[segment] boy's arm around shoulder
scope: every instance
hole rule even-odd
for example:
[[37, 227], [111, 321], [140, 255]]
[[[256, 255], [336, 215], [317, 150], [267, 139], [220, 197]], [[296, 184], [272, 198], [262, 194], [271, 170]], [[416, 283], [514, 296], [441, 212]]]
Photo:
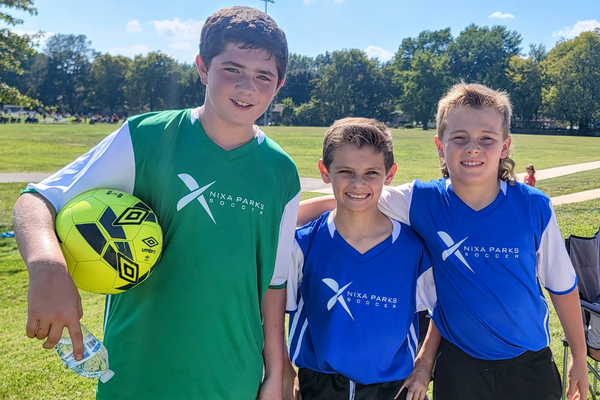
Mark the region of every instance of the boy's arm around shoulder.
[[55, 233], [54, 224], [56, 213], [51, 203], [37, 193], [25, 193], [18, 200], [13, 210], [15, 236], [19, 250], [29, 272], [28, 311], [28, 318], [26, 328], [27, 337], [47, 340], [42, 346], [47, 349], [53, 348], [60, 339], [64, 327], [68, 327], [73, 343], [74, 353], [77, 360], [81, 359], [83, 355], [82, 333], [79, 321], [83, 314], [80, 295], [68, 271], [67, 266]]
[[[390, 188], [385, 188], [380, 198], [378, 207], [383, 213], [392, 218], [404, 223], [409, 224], [409, 214], [413, 183]], [[297, 228], [303, 226], [319, 217], [325, 212], [335, 209], [337, 205], [336, 199], [332, 195], [328, 195], [301, 201], [298, 214]]]

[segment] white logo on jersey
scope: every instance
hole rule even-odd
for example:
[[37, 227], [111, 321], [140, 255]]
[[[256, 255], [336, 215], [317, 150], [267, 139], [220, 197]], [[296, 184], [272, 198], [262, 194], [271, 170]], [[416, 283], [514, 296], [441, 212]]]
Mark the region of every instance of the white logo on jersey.
[[328, 278], [321, 280], [336, 293], [328, 302], [327, 305], [327, 309], [331, 310], [338, 301], [347, 312], [354, 321], [354, 318], [345, 301], [343, 295], [344, 290], [348, 288], [352, 283], [351, 282], [345, 286], [340, 289], [338, 284], [335, 280]]
[[449, 248], [442, 253], [442, 258], [444, 261], [450, 256], [454, 254], [468, 269], [475, 274], [473, 270], [469, 265], [458, 248], [468, 237], [465, 238], [459, 242], [455, 244], [453, 240], [447, 233], [442, 231], [438, 231], [437, 233], [443, 241]]
[[201, 188], [199, 186], [195, 179], [188, 174], [179, 174], [178, 176], [184, 183], [191, 192], [187, 195], [180, 199], [177, 205], [177, 211], [181, 210], [181, 209], [187, 205], [195, 199], [197, 199], [205, 210], [214, 223], [217, 224], [214, 218], [203, 194], [203, 192], [216, 182], [216, 180], [208, 184]]

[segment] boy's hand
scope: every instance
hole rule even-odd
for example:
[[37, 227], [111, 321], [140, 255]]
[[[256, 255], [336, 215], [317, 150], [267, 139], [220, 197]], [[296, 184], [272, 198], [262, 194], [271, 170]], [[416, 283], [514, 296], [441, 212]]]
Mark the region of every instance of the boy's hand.
[[567, 398], [571, 400], [586, 400], [589, 384], [589, 379], [586, 361], [585, 359], [580, 361], [572, 358], [568, 369]]
[[39, 268], [30, 265], [30, 277], [28, 297], [28, 319], [26, 329], [27, 336], [41, 340], [46, 339], [43, 345], [44, 349], [51, 349], [59, 342], [64, 327], [68, 328], [72, 340], [75, 359], [79, 361], [83, 356], [83, 339], [79, 321], [83, 315], [81, 300], [77, 289], [71, 277], [63, 266], [44, 265]]
[[260, 387], [259, 391], [258, 400], [283, 400], [282, 389], [280, 382], [276, 382], [276, 380], [270, 380], [267, 376], [263, 381]]
[[299, 382], [296, 372], [292, 364], [288, 360], [284, 362], [283, 389], [283, 400], [301, 400], [301, 396]]
[[431, 379], [431, 367], [427, 367], [424, 363], [417, 359], [413, 371], [405, 380], [402, 386], [395, 397], [395, 400], [406, 387], [408, 390], [406, 400], [423, 400], [426, 396], [428, 387]]

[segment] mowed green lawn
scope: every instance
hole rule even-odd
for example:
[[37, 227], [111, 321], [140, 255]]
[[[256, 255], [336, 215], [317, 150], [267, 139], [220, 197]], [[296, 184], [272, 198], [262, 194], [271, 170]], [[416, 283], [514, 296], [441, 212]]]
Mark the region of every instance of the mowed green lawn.
[[[27, 339], [25, 332], [28, 276], [15, 244], [15, 239], [0, 239], [0, 337], [0, 399], [94, 399], [95, 381], [80, 377], [64, 368], [54, 352], [41, 349], [41, 341]], [[91, 126], [87, 125], [0, 125], [0, 172], [52, 172], [86, 151], [114, 129], [112, 125]], [[600, 138], [514, 135], [517, 172], [523, 172], [525, 164], [532, 163], [539, 169], [600, 160]], [[395, 183], [406, 182], [416, 178], [427, 180], [437, 178], [437, 157], [433, 144], [434, 131], [408, 130], [394, 130], [395, 154], [400, 168]], [[320, 157], [322, 136], [326, 128], [295, 128], [271, 127], [264, 130], [268, 135], [278, 141], [295, 160], [302, 177], [318, 177], [316, 162]], [[600, 199], [555, 207], [563, 237], [573, 234], [591, 236], [600, 227]], [[539, 182], [538, 186], [552, 196], [596, 188], [600, 188], [600, 169]], [[12, 230], [11, 209], [25, 183], [0, 184], [0, 232]], [[84, 311], [83, 323], [101, 338], [104, 297], [82, 292]], [[564, 335], [552, 308], [550, 327], [553, 342], [552, 346], [557, 363], [562, 373], [562, 345], [559, 339]], [[307, 193], [302, 198], [310, 197], [315, 194]]]

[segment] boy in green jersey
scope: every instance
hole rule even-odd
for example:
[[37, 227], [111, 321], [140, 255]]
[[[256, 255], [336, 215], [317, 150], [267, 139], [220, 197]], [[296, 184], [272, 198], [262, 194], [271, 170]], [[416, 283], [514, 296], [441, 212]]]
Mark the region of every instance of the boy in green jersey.
[[82, 339], [79, 321], [82, 315], [81, 299], [68, 272], [52, 226], [57, 211], [74, 196], [93, 188], [114, 188], [142, 198], [155, 212], [164, 231], [164, 253], [154, 273], [142, 284], [124, 293], [107, 297], [104, 340], [114, 378], [98, 385], [97, 399], [219, 399], [273, 399], [282, 398], [284, 289], [291, 252], [300, 191], [298, 174], [292, 159], [253, 123], [263, 113], [283, 83], [288, 57], [286, 37], [272, 19], [255, 8], [233, 7], [216, 12], [203, 26], [197, 66], [201, 81], [206, 87], [205, 103], [201, 108], [153, 113], [133, 117], [87, 153], [39, 184], [30, 184], [16, 204], [14, 212], [17, 242], [30, 274], [27, 333], [30, 338], [46, 339], [43, 348], [52, 348], [59, 340], [64, 326], [70, 330], [76, 359], [82, 358]]

